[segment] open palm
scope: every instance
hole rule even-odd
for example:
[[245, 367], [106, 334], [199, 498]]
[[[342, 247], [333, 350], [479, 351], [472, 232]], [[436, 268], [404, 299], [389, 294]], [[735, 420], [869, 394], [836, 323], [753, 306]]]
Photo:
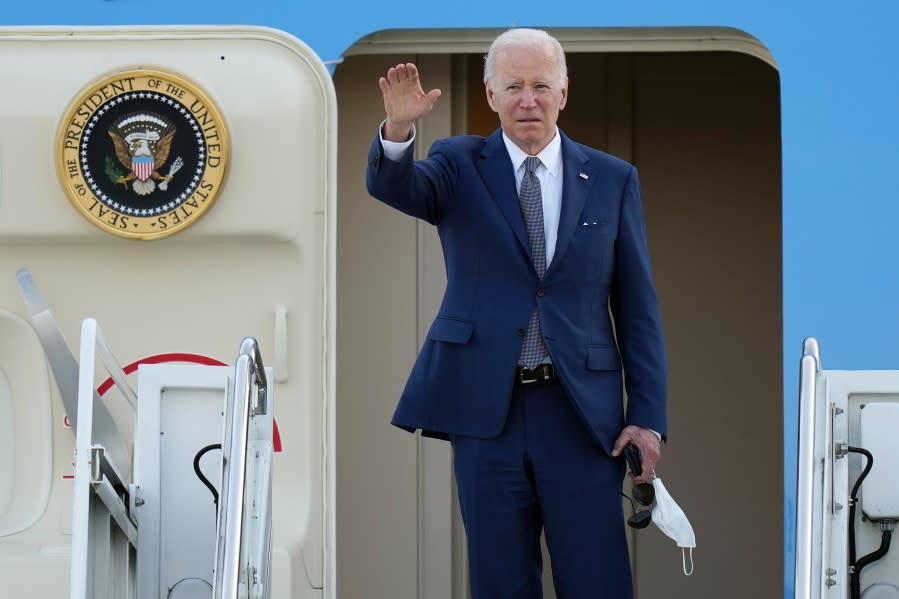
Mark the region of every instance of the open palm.
[[431, 111], [442, 92], [438, 88], [425, 93], [422, 88], [417, 67], [411, 63], [404, 63], [390, 68], [386, 77], [379, 78], [379, 83], [383, 96], [387, 120], [383, 134], [385, 138], [394, 141], [403, 141], [408, 138], [412, 126], [415, 121]]

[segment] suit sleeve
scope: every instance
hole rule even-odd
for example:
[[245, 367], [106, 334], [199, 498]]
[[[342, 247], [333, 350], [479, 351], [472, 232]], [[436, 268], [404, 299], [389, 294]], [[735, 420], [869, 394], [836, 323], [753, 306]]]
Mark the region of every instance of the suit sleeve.
[[615, 250], [615, 262], [610, 303], [625, 373], [625, 382], [628, 399], [626, 423], [652, 429], [667, 438], [667, 365], [659, 303], [653, 281], [637, 170], [632, 166], [622, 194], [619, 227]]
[[405, 213], [435, 225], [439, 223], [447, 201], [452, 195], [454, 187], [455, 171], [448, 157], [446, 143], [442, 141], [435, 142], [426, 160], [413, 160], [414, 144], [405, 153], [400, 161], [393, 161], [385, 156], [379, 137], [376, 135], [369, 152], [366, 174], [366, 183], [369, 194], [381, 201]]

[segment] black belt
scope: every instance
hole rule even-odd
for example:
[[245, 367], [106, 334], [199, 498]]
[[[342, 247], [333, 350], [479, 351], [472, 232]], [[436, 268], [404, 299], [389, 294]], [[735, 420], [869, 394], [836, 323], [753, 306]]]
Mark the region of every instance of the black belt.
[[538, 382], [552, 382], [558, 380], [558, 375], [553, 364], [541, 364], [532, 369], [522, 366], [519, 367], [516, 372], [516, 382], [522, 384], [528, 384]]

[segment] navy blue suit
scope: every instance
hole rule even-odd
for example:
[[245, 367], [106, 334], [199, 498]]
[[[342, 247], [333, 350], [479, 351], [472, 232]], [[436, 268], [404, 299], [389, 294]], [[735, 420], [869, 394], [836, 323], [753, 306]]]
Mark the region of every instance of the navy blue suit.
[[[396, 426], [454, 440], [457, 480], [461, 487], [459, 455], [469, 452], [455, 441], [498, 438], [512, 424], [515, 373], [525, 328], [536, 305], [545, 343], [560, 378], [559, 396], [587, 441], [578, 448], [605, 458], [626, 423], [666, 433], [666, 364], [658, 302], [652, 279], [636, 168], [623, 161], [562, 136], [563, 182], [561, 215], [554, 257], [541, 281], [532, 266], [529, 243], [521, 213], [512, 164], [499, 129], [489, 137], [468, 136], [447, 138], [434, 143], [426, 160], [413, 161], [411, 149], [399, 163], [386, 158], [377, 136], [370, 150], [366, 181], [371, 196], [437, 227], [444, 254], [448, 288], [414, 366], [392, 421]], [[615, 461], [606, 478], [620, 517], [620, 485], [624, 470]], [[624, 410], [622, 365], [629, 399]], [[523, 408], [522, 419], [538, 413], [537, 409]], [[622, 551], [623, 533], [610, 550]]]

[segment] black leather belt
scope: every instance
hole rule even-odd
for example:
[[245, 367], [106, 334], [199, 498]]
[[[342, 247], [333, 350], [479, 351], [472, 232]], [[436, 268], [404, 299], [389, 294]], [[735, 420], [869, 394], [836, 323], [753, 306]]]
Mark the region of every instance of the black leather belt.
[[516, 372], [516, 382], [522, 384], [528, 384], [538, 382], [552, 382], [558, 380], [558, 376], [552, 364], [542, 364], [537, 366], [533, 369], [529, 369], [521, 365]]

